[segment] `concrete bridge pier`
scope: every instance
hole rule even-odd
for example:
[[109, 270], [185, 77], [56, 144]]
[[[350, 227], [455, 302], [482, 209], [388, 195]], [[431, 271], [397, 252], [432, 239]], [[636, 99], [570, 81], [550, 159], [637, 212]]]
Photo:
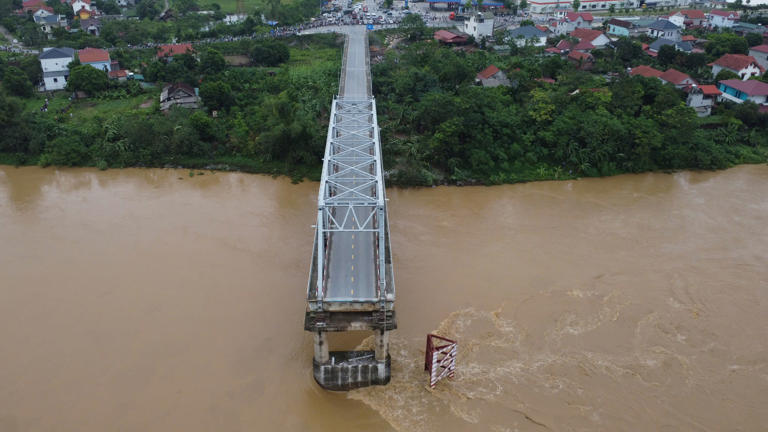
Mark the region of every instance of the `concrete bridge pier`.
[[389, 356], [389, 332], [383, 329], [377, 331], [375, 337], [375, 360], [378, 362], [385, 362]]
[[328, 342], [328, 338], [326, 333], [321, 331], [314, 332], [314, 360], [319, 363], [322, 364], [328, 363], [330, 359], [329, 353]]

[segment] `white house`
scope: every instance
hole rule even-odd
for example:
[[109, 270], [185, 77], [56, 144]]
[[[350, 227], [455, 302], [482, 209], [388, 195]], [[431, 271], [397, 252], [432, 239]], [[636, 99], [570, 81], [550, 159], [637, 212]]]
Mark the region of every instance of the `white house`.
[[729, 28], [733, 27], [735, 23], [739, 21], [739, 16], [737, 12], [733, 11], [729, 11], [713, 9], [708, 15], [709, 25], [711, 27], [724, 27]]
[[83, 8], [84, 8], [88, 11], [92, 11], [90, 0], [74, 0], [70, 3], [74, 13], [76, 14]]
[[686, 101], [687, 106], [692, 107], [696, 112], [699, 117], [705, 117], [710, 115], [712, 107], [716, 98], [722, 95], [722, 92], [714, 85], [691, 85], [688, 90], [688, 95]]
[[533, 26], [524, 26], [511, 30], [507, 32], [507, 42], [513, 42], [518, 46], [524, 46], [529, 44], [535, 46], [542, 46], [546, 45], [547, 34], [543, 31]]
[[552, 26], [553, 32], [557, 35], [567, 34], [578, 28], [591, 28], [594, 18], [591, 13], [585, 12], [580, 13], [572, 12], [567, 12], [564, 17], [555, 22]]
[[491, 37], [493, 33], [494, 21], [494, 15], [490, 13], [483, 14], [481, 13], [477, 13], [472, 15], [469, 19], [464, 21], [463, 32], [471, 35], [478, 41], [484, 37]]
[[764, 69], [768, 69], [768, 44], [765, 44], [751, 47], [749, 51], [749, 55], [755, 58], [758, 64], [764, 68]]
[[684, 28], [685, 26], [684, 21], [685, 23], [685, 18], [682, 14], [678, 13], [672, 15], [667, 18], [667, 20], [675, 25], [680, 28]]
[[50, 40], [52, 37], [52, 33], [54, 28], [62, 27], [66, 26], [67, 22], [65, 15], [59, 15], [53, 14], [43, 9], [41, 9], [33, 14], [33, 20], [40, 28], [42, 32], [46, 34]]
[[662, 38], [674, 41], [681, 41], [680, 27], [668, 20], [660, 19], [650, 24], [648, 28], [648, 36], [655, 38]]
[[570, 33], [570, 36], [577, 39], [581, 42], [588, 42], [592, 44], [596, 48], [604, 48], [611, 40], [602, 32], [598, 30], [587, 29], [583, 28], [578, 28]]
[[43, 52], [39, 55], [43, 76], [46, 91], [50, 91], [63, 89], [66, 85], [66, 80], [69, 75], [68, 64], [74, 61], [75, 55], [74, 49], [66, 47], [61, 48], [44, 48]]
[[754, 57], [741, 54], [725, 54], [714, 62], [709, 64], [712, 68], [712, 74], [715, 78], [719, 72], [723, 70], [728, 70], [738, 75], [741, 79], [745, 81], [754, 76], [760, 76], [764, 72], [764, 68], [762, 68]]

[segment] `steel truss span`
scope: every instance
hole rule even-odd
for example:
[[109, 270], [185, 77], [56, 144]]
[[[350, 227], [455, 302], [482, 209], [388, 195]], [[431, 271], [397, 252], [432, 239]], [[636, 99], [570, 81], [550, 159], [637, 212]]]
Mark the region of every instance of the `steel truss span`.
[[355, 99], [342, 97], [333, 100], [318, 198], [317, 228], [313, 256], [312, 273], [308, 290], [308, 298], [311, 310], [346, 309], [352, 310], [369, 309], [391, 309], [395, 296], [391, 265], [386, 200], [375, 102], [373, 98]]

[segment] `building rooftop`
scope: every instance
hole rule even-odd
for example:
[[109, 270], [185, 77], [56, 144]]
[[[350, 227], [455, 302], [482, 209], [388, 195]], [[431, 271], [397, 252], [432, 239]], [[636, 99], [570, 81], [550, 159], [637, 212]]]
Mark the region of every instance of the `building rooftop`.
[[94, 48], [89, 47], [78, 51], [78, 57], [81, 63], [90, 63], [99, 62], [110, 61], [110, 57], [108, 51], [100, 49]]
[[162, 45], [158, 48], [157, 57], [160, 58], [168, 56], [171, 57], [177, 55], [184, 54], [193, 51], [192, 43], [184, 43], [182, 44], [174, 44]]
[[660, 19], [652, 23], [648, 26], [649, 29], [660, 30], [677, 30], [680, 28], [673, 23], [667, 20]]
[[62, 47], [60, 48], [44, 48], [44, 52], [39, 55], [39, 59], [46, 59], [69, 58], [73, 58], [75, 50], [71, 48], [67, 47]]
[[631, 76], [635, 76], [638, 75], [649, 78], [654, 77], [658, 78], [662, 73], [662, 72], [652, 67], [644, 65], [640, 65], [632, 69], [630, 73]]
[[709, 64], [709, 66], [716, 65], [736, 71], [738, 71], [747, 67], [752, 64], [759, 65], [754, 57], [741, 54], [725, 54], [714, 62]]
[[768, 84], [755, 80], [750, 80], [744, 81], [737, 79], [731, 79], [719, 81], [719, 83], [740, 91], [750, 96], [768, 96]]
[[678, 85], [682, 84], [686, 80], [691, 80], [690, 76], [682, 72], [671, 68], [661, 74], [658, 78], [659, 78], [665, 81], [673, 84]]
[[546, 37], [546, 33], [533, 26], [524, 26], [509, 31], [508, 34], [509, 37], [514, 38], [522, 37], [527, 39], [531, 38], [535, 38]]
[[494, 65], [490, 65], [485, 69], [477, 74], [477, 78], [480, 79], [487, 79], [491, 77], [501, 71]]

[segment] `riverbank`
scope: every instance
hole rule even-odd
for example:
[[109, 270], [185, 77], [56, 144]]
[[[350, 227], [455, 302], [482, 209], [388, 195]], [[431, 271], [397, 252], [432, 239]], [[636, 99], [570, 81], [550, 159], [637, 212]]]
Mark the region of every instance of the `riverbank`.
[[[767, 349], [760, 341], [768, 340], [767, 243], [761, 234], [768, 225], [768, 166], [744, 166], [723, 171], [624, 175], [609, 178], [482, 187], [390, 188], [387, 193], [397, 299], [398, 329], [390, 336], [393, 378], [388, 386], [338, 393], [321, 391], [312, 378], [313, 337], [302, 326], [317, 207], [317, 183], [291, 184], [288, 179], [217, 171], [189, 177], [189, 170], [164, 169], [18, 168], [0, 166], [0, 359], [0, 430], [39, 430], [151, 432], [363, 430], [374, 432], [449, 432], [540, 429], [593, 431], [691, 430], [702, 424], [714, 430], [762, 430], [768, 421]], [[424, 335], [436, 331], [460, 341], [456, 377], [429, 391], [424, 366]], [[332, 349], [355, 348], [368, 334], [354, 333], [330, 341]]]

